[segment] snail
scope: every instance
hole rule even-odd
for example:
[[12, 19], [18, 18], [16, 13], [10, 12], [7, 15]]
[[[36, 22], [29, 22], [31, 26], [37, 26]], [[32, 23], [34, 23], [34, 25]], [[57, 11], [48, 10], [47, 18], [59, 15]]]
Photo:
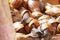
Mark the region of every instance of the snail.
[[52, 25], [53, 27], [57, 27], [58, 23], [56, 19], [52, 18], [48, 20], [48, 23]]
[[44, 15], [40, 17], [39, 16], [38, 20], [49, 19], [52, 17], [48, 15]]
[[30, 13], [30, 16], [33, 18], [37, 19], [44, 14], [42, 14], [42, 13], [38, 11], [33, 11], [35, 12]]
[[31, 19], [31, 23], [30, 21], [29, 26], [34, 25], [35, 25], [35, 29], [36, 28], [40, 25], [38, 21], [38, 20], [33, 19], [32, 21]]
[[34, 28], [38, 28], [39, 24], [40, 25], [38, 21], [34, 19], [33, 19], [29, 22], [30, 23], [26, 25], [25, 29], [27, 32], [27, 33], [31, 32], [31, 29]]
[[18, 8], [20, 5], [21, 7], [21, 5], [23, 1], [24, 0], [8, 0], [10, 5], [10, 7], [14, 9], [14, 8]]
[[29, 13], [29, 11], [23, 7], [21, 7], [19, 11], [22, 18], [23, 18], [24, 14]]
[[27, 9], [28, 9], [28, 0], [23, 0], [23, 7]]
[[55, 31], [52, 25], [47, 23], [43, 23], [40, 28], [40, 30], [44, 32], [46, 30], [52, 35], [56, 34], [55, 33]]
[[28, 3], [29, 8], [31, 12], [36, 11], [40, 11], [40, 7], [39, 0], [29, 0]]
[[31, 18], [30, 16], [26, 21], [27, 24], [31, 22], [31, 20], [33, 20], [32, 16]]
[[29, 0], [28, 2], [29, 10], [33, 13], [30, 13], [30, 16], [34, 18], [37, 18], [43, 15], [40, 11], [40, 5], [39, 0]]
[[47, 4], [45, 7], [46, 10], [45, 13], [52, 16], [60, 16], [60, 8], [56, 6], [52, 5], [48, 3]]
[[47, 23], [48, 23], [48, 20], [51, 19], [51, 16], [47, 15], [44, 15], [38, 18], [40, 24]]
[[20, 21], [25, 24], [27, 22], [25, 22], [29, 17], [29, 11], [23, 7], [21, 7], [19, 11], [21, 19]]

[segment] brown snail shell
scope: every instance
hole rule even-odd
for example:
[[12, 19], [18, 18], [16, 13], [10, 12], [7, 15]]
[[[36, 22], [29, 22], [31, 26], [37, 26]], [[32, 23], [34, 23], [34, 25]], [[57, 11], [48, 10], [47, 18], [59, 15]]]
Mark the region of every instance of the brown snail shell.
[[44, 15], [38, 18], [40, 24], [48, 23], [48, 21], [51, 17], [47, 15]]
[[30, 16], [33, 18], [38, 18], [43, 15], [42, 13], [38, 11], [33, 11], [35, 12], [30, 13]]
[[9, 0], [10, 7], [13, 8], [17, 8], [22, 4], [23, 0]]
[[41, 29], [42, 31], [46, 29], [48, 29], [48, 31], [52, 34], [55, 32], [52, 25], [47, 23], [43, 23], [41, 27]]
[[52, 16], [60, 16], [60, 8], [56, 6], [49, 4], [48, 3], [45, 7], [46, 9], [45, 13]]
[[60, 22], [60, 17], [59, 15], [56, 19], [58, 22], [59, 24]]
[[60, 24], [58, 24], [57, 28], [57, 32], [60, 33]]
[[30, 17], [26, 20], [26, 23], [30, 23], [32, 19], [33, 20], [34, 19]]
[[23, 7], [21, 7], [19, 11], [20, 11], [21, 16], [22, 16], [27, 12], [29, 11]]
[[50, 19], [51, 17], [47, 15], [44, 15], [40, 17], [39, 16], [38, 20]]
[[56, 19], [52, 18], [53, 19], [49, 19], [48, 22], [50, 24], [53, 26], [54, 30], [56, 30], [56, 28], [58, 25], [58, 23]]
[[29, 33], [31, 32], [32, 27], [27, 24], [25, 27], [26, 32]]
[[58, 23], [56, 19], [54, 18], [52, 18], [48, 20], [48, 23], [53, 24], [54, 23]]
[[29, 8], [31, 12], [36, 11], [40, 11], [40, 7], [39, 0], [29, 0], [28, 3]]
[[43, 23], [41, 26], [41, 30], [44, 30], [51, 26], [51, 25], [47, 23]]
[[28, 32], [26, 33], [30, 33], [32, 28], [35, 27], [33, 28], [38, 28], [39, 24], [39, 22], [37, 20], [33, 19], [33, 21], [32, 19], [28, 25], [26, 25], [25, 30]]
[[39, 24], [41, 24], [48, 23], [48, 20], [46, 19], [42, 19], [44, 20], [39, 20]]
[[19, 13], [20, 11], [21, 20], [25, 20], [26, 18], [26, 21], [29, 16], [29, 11], [23, 7], [21, 7]]
[[38, 21], [38, 20], [33, 19], [32, 21], [31, 19], [31, 23], [30, 21], [29, 26], [35, 25], [35, 29], [36, 28], [40, 25]]
[[28, 0], [23, 0], [23, 7], [27, 9], [28, 9]]

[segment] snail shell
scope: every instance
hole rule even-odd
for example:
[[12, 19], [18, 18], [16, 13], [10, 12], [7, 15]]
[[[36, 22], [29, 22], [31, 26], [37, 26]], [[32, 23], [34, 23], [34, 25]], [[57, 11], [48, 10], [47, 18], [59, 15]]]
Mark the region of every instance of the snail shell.
[[45, 13], [52, 16], [60, 16], [60, 8], [56, 6], [49, 4], [48, 3], [45, 7], [46, 9]]
[[29, 17], [29, 11], [27, 10], [23, 7], [21, 7], [20, 10], [21, 21], [23, 22], [25, 20], [26, 21]]
[[27, 9], [28, 9], [28, 0], [24, 0], [23, 3], [23, 7]]
[[29, 8], [31, 12], [36, 11], [40, 11], [40, 7], [39, 0], [29, 0], [28, 3]]
[[57, 32], [59, 32], [60, 34], [60, 24], [58, 24], [57, 28]]
[[31, 13], [30, 12], [30, 16], [34, 18], [38, 18], [43, 15], [41, 12], [35, 11]]
[[59, 24], [60, 22], [60, 17], [59, 15], [56, 19], [58, 22]]
[[52, 25], [47, 23], [43, 23], [41, 26], [40, 30], [43, 31], [47, 29], [48, 29], [48, 30], [51, 34], [55, 33], [55, 30], [54, 30]]
[[46, 19], [46, 20], [51, 18], [51, 16], [45, 15], [42, 16], [38, 18], [38, 20], [42, 20]]
[[26, 33], [30, 33], [32, 28], [38, 28], [39, 24], [39, 22], [37, 20], [33, 19], [33, 21], [32, 19], [28, 25], [26, 25], [25, 30], [28, 32]]
[[40, 25], [38, 21], [38, 20], [33, 19], [29, 24], [29, 26], [35, 25], [35, 29], [36, 28]]
[[13, 8], [17, 8], [22, 4], [23, 0], [9, 0], [10, 7]]

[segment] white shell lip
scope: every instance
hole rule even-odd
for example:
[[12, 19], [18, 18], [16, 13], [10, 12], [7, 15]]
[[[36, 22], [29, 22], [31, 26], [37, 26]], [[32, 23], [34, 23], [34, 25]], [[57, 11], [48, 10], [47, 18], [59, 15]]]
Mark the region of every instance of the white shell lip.
[[20, 27], [20, 23], [22, 22], [16, 22], [13, 24], [14, 28], [19, 28]]
[[49, 22], [47, 23], [51, 23], [49, 24], [54, 23], [58, 21], [55, 19], [51, 19], [47, 21]]

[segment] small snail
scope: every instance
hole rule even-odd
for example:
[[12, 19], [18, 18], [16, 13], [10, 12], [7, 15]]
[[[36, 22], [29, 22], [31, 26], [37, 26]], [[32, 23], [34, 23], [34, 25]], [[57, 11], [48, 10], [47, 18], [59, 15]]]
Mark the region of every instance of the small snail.
[[34, 18], [37, 18], [43, 15], [40, 11], [40, 4], [39, 0], [29, 0], [28, 3], [29, 8], [32, 13], [30, 13], [30, 16]]
[[30, 17], [26, 20], [26, 23], [30, 23], [32, 19], [33, 20], [34, 19]]
[[40, 24], [47, 23], [48, 23], [48, 20], [51, 19], [51, 16], [47, 15], [44, 15], [38, 18]]
[[29, 8], [31, 12], [36, 11], [40, 11], [40, 7], [39, 0], [29, 0], [28, 3]]
[[32, 27], [27, 24], [25, 27], [25, 31], [28, 33], [30, 33], [32, 28]]
[[59, 24], [60, 22], [60, 17], [59, 15], [56, 19], [58, 22]]
[[48, 15], [44, 15], [40, 17], [39, 16], [38, 20], [50, 19], [52, 17]]
[[17, 8], [22, 4], [23, 0], [9, 0], [10, 7], [13, 8]]
[[47, 23], [43, 23], [40, 28], [41, 31], [43, 31], [47, 29], [51, 34], [54, 34], [55, 32], [55, 30], [54, 30], [52, 25]]
[[23, 7], [21, 7], [19, 11], [21, 16], [23, 17], [24, 14], [28, 12], [28, 10]]
[[58, 22], [57, 21], [56, 19], [52, 18], [48, 20], [48, 23], [52, 25], [53, 27], [57, 27]]
[[58, 7], [47, 3], [46, 7], [45, 5], [46, 10], [45, 13], [52, 16], [60, 16], [60, 8]]
[[30, 13], [30, 16], [36, 19], [43, 15], [42, 13], [38, 11], [33, 11], [35, 12]]
[[29, 11], [23, 7], [21, 7], [19, 11], [20, 13], [21, 18], [21, 22], [25, 22], [29, 17]]
[[39, 24], [40, 25], [38, 21], [34, 19], [33, 20], [32, 19], [28, 25], [26, 25], [25, 29], [28, 33], [32, 31], [30, 30], [33, 28], [38, 28]]

